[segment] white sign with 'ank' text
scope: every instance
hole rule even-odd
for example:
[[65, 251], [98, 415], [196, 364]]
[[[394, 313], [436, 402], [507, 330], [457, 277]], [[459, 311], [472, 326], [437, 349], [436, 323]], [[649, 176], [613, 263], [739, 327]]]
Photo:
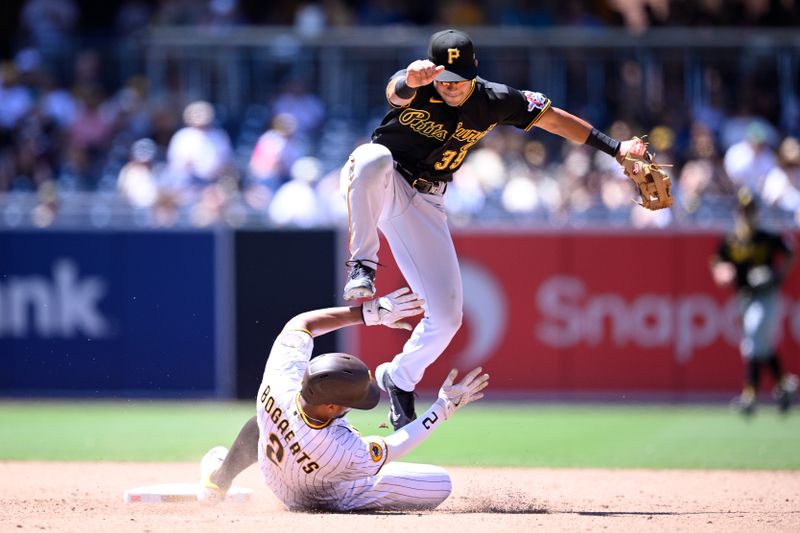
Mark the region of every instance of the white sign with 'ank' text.
[[0, 277], [0, 338], [25, 338], [35, 336], [42, 338], [64, 338], [83, 337], [98, 339], [110, 336], [109, 322], [100, 309], [100, 305], [107, 292], [107, 284], [101, 277], [87, 276], [81, 277], [77, 263], [72, 259], [60, 258], [53, 262], [51, 277], [36, 275], [11, 275]]

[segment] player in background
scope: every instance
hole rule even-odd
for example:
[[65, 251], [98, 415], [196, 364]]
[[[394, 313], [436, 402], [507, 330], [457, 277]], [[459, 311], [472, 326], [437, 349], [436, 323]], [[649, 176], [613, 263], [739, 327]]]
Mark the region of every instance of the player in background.
[[426, 369], [444, 351], [461, 325], [463, 300], [461, 278], [457, 256], [448, 227], [442, 200], [448, 184], [472, 147], [497, 125], [509, 125], [528, 131], [535, 126], [579, 144], [586, 144], [622, 161], [627, 154], [645, 148], [638, 139], [619, 141], [604, 134], [582, 119], [551, 105], [551, 101], [541, 93], [517, 89], [480, 78], [473, 44], [467, 34], [451, 29], [436, 33], [430, 38], [428, 58], [417, 60], [392, 76], [385, 91], [391, 108], [372, 136], [372, 142], [355, 148], [341, 174], [341, 189], [347, 200], [350, 237], [350, 272], [344, 290], [344, 299], [369, 298], [374, 295], [379, 246], [378, 229], [384, 234], [401, 271], [412, 290], [426, 301], [426, 313], [399, 354], [390, 362], [380, 365], [376, 371], [377, 383], [390, 394], [390, 421], [396, 429], [416, 418], [413, 391]]
[[758, 226], [756, 202], [748, 188], [738, 191], [738, 201], [734, 231], [724, 237], [711, 261], [712, 276], [717, 286], [733, 286], [736, 292], [741, 320], [742, 334], [740, 352], [745, 364], [743, 392], [733, 401], [733, 406], [745, 415], [754, 413], [762, 368], [767, 367], [771, 372], [776, 383], [773, 394], [782, 412], [786, 412], [789, 408], [798, 385], [798, 376], [783, 372], [777, 350], [777, 334], [779, 326], [779, 295], [780, 287], [791, 267], [793, 260], [793, 250], [787, 240], [777, 234], [766, 231]]
[[273, 492], [289, 509], [345, 511], [356, 510], [407, 510], [435, 508], [449, 496], [451, 489], [450, 475], [442, 467], [396, 462], [426, 438], [458, 409], [482, 397], [489, 377], [476, 368], [455, 385], [456, 369], [448, 375], [435, 402], [417, 421], [386, 437], [363, 437], [343, 418], [351, 408], [371, 409], [379, 402], [380, 391], [365, 364], [353, 355], [330, 353], [311, 358], [314, 337], [345, 327], [362, 324], [412, 329], [405, 319], [422, 313], [423, 301], [405, 287], [381, 298], [368, 301], [359, 306], [322, 309], [303, 313], [291, 319], [274, 342], [267, 361], [257, 399], [256, 415], [244, 424], [230, 450], [220, 447], [211, 449], [201, 461], [201, 500], [217, 500], [222, 498], [240, 472], [258, 461], [265, 481]]

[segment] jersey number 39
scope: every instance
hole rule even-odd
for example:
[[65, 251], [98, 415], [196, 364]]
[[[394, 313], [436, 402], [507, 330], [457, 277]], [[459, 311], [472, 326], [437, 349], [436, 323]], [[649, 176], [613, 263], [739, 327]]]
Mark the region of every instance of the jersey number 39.
[[447, 169], [454, 170], [458, 168], [464, 159], [471, 145], [468, 144], [464, 146], [457, 152], [453, 150], [447, 150], [443, 152], [441, 160], [434, 164], [434, 168], [441, 171]]

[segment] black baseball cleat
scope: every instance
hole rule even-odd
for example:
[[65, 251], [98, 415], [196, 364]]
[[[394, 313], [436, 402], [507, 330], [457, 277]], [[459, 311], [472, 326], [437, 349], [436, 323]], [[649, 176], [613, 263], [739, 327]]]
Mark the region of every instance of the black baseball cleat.
[[783, 377], [778, 385], [773, 389], [773, 396], [778, 402], [779, 411], [782, 413], [787, 413], [792, 404], [796, 392], [798, 388], [798, 377], [792, 374], [788, 374]]
[[785, 390], [781, 390], [777, 395], [779, 411], [786, 414], [791, 406], [792, 400], [792, 395]]
[[746, 391], [732, 400], [730, 404], [731, 409], [741, 414], [746, 417], [750, 417], [755, 413], [756, 407], [756, 398], [754, 393]]
[[383, 378], [383, 385], [389, 396], [389, 403], [390, 407], [389, 420], [395, 430], [402, 428], [417, 418], [415, 410], [415, 395], [413, 392], [405, 391], [396, 386], [387, 372], [385, 372]]
[[345, 286], [343, 296], [344, 300], [350, 300], [364, 298], [371, 298], [375, 293], [375, 277], [376, 273], [375, 269], [369, 267], [359, 260], [349, 261], [346, 264], [351, 267], [348, 277], [348, 281]]

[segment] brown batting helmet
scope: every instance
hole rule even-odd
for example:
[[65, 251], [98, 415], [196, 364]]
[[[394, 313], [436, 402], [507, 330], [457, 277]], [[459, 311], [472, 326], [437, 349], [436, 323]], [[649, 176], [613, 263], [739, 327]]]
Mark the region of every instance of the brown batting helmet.
[[330, 353], [321, 355], [312, 359], [307, 366], [303, 379], [301, 393], [303, 400], [312, 405], [333, 404], [358, 409], [369, 410], [376, 406], [380, 397], [380, 390], [369, 369], [361, 360], [354, 356], [342, 353]]

